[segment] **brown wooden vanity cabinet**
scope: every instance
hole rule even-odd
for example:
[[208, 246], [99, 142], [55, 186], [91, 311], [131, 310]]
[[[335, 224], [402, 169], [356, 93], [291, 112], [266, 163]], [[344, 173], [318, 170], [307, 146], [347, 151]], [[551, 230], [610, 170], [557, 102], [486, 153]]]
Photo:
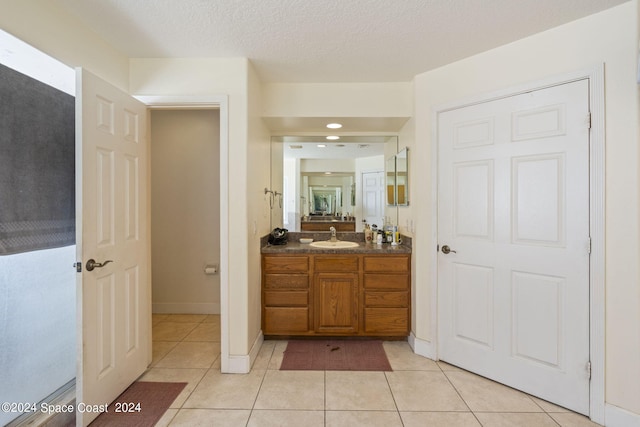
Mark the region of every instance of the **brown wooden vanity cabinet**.
[[364, 276], [363, 280], [364, 296], [364, 314], [363, 329], [365, 334], [408, 334], [410, 322], [410, 259], [408, 255], [403, 256], [364, 256]]
[[328, 336], [407, 336], [410, 331], [410, 309], [411, 305], [410, 286], [410, 254], [386, 255], [352, 254], [302, 254], [298, 255], [264, 254], [262, 258], [262, 324], [264, 336], [301, 336], [305, 335]]
[[314, 261], [314, 271], [313, 286], [314, 290], [315, 332], [322, 334], [357, 334], [359, 330], [358, 300], [359, 290], [359, 257], [355, 255], [331, 256], [318, 255], [313, 257]]
[[263, 308], [262, 321], [264, 333], [273, 334], [295, 334], [306, 333], [311, 329], [310, 314], [309, 263], [309, 256], [278, 256], [264, 255], [262, 259], [262, 304]]

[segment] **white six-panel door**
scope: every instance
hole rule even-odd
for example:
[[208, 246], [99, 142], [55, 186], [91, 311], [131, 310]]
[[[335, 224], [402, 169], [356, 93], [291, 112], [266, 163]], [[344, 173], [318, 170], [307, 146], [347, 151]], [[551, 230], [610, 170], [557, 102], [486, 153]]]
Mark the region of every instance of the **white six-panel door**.
[[[438, 350], [440, 359], [584, 414], [589, 412], [589, 166], [589, 103], [588, 80], [574, 82], [440, 113], [438, 119], [438, 238], [440, 249], [438, 256]], [[441, 251], [445, 244], [451, 251], [447, 254]]]
[[[147, 192], [147, 129], [146, 106], [84, 70], [77, 70], [76, 113], [77, 140], [76, 145], [77, 258], [82, 264], [82, 272], [78, 274], [78, 336], [83, 338], [78, 344], [78, 362], [76, 382], [77, 403], [84, 405], [103, 405], [111, 402], [144, 372], [151, 360], [150, 291]], [[96, 417], [99, 413], [77, 411], [77, 426], [85, 426]], [[105, 266], [87, 270], [87, 263], [90, 259]]]
[[384, 194], [385, 189], [384, 180], [384, 172], [366, 172], [362, 174], [362, 194], [363, 218], [370, 225], [375, 224], [381, 227], [384, 225]]

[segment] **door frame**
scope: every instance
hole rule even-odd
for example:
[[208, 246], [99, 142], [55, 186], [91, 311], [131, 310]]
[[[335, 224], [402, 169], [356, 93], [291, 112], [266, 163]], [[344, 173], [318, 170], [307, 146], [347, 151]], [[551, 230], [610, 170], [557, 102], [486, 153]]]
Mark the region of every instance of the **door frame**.
[[604, 64], [597, 64], [592, 67], [539, 80], [476, 96], [470, 97], [436, 106], [432, 112], [432, 135], [431, 156], [432, 178], [432, 234], [430, 242], [432, 250], [430, 262], [431, 274], [431, 319], [432, 353], [438, 361], [438, 253], [435, 249], [438, 244], [438, 125], [439, 114], [459, 108], [488, 102], [533, 91], [586, 79], [589, 83], [589, 97], [591, 116], [591, 125], [589, 155], [589, 207], [590, 221], [589, 225], [591, 241], [589, 268], [590, 287], [589, 292], [589, 314], [590, 360], [591, 366], [589, 416], [592, 421], [603, 424], [605, 416], [605, 119]]
[[229, 203], [229, 152], [228, 95], [207, 95], [203, 96], [132, 96], [145, 104], [150, 108], [164, 108], [169, 109], [192, 108], [205, 108], [220, 109], [220, 161], [219, 165], [220, 171], [220, 222], [219, 231], [220, 253], [220, 309], [221, 331], [221, 373], [230, 373], [229, 330], [229, 273], [230, 269], [229, 260], [229, 213], [228, 209]]

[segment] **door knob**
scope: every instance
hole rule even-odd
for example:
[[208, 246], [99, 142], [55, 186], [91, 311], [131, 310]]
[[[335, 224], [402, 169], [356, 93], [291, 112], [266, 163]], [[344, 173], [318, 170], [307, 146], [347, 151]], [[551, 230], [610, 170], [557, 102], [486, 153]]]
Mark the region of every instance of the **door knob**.
[[448, 245], [443, 245], [441, 249], [442, 253], [446, 254], [453, 253], [457, 253], [457, 251], [453, 250], [452, 251]]
[[96, 268], [101, 268], [108, 264], [109, 263], [113, 262], [112, 260], [108, 260], [102, 263], [97, 262], [93, 259], [89, 259], [86, 264], [86, 270], [88, 271], [92, 271]]

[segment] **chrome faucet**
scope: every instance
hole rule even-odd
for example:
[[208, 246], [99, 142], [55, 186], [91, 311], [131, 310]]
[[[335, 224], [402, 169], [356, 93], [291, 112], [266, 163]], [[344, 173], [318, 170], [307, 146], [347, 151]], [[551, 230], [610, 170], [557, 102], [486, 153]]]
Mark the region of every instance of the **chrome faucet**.
[[337, 241], [336, 232], [336, 228], [332, 226], [331, 226], [329, 230], [330, 230], [331, 234], [330, 242], [335, 242]]

